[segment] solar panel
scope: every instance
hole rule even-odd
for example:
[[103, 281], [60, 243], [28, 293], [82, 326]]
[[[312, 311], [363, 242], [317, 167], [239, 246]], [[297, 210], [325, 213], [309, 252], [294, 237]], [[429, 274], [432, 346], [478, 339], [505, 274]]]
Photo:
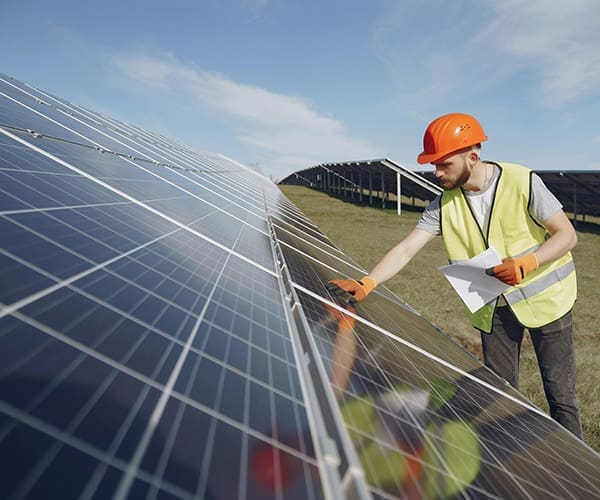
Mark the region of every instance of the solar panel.
[[439, 498], [590, 497], [600, 492], [599, 456], [540, 411], [384, 287], [352, 310], [333, 303], [323, 284], [330, 278], [363, 272], [265, 178], [225, 156], [189, 148], [161, 136], [90, 111], [8, 77], [0, 77], [0, 347], [0, 490], [5, 498]]

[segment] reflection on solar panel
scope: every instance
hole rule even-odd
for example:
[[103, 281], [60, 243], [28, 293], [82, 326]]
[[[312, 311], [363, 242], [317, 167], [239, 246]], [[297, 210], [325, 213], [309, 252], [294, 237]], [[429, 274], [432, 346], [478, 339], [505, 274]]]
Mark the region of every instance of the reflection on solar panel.
[[241, 498], [588, 498], [600, 494], [600, 457], [500, 380], [385, 288], [350, 311], [331, 303], [324, 285], [330, 278], [363, 272], [281, 194], [270, 181], [222, 155], [191, 150], [159, 136], [86, 110], [7, 77], [0, 78], [0, 188], [1, 259], [0, 368], [0, 489], [4, 498]]

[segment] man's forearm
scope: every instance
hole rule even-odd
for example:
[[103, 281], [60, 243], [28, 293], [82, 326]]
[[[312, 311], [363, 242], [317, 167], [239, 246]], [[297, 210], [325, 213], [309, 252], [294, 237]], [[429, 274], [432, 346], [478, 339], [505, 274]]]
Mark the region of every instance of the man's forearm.
[[538, 260], [538, 265], [541, 266], [557, 260], [562, 257], [574, 247], [577, 241], [576, 237], [571, 239], [570, 235], [563, 236], [559, 236], [557, 233], [552, 236], [541, 245], [535, 253]]
[[430, 240], [435, 236], [420, 229], [414, 229], [409, 235], [389, 251], [373, 269], [369, 274], [378, 284], [385, 282], [395, 276]]
[[565, 214], [561, 211], [548, 219], [543, 223], [551, 235], [535, 252], [538, 262], [540, 266], [554, 261], [562, 257], [569, 251], [574, 248], [577, 242], [577, 235], [573, 227]]

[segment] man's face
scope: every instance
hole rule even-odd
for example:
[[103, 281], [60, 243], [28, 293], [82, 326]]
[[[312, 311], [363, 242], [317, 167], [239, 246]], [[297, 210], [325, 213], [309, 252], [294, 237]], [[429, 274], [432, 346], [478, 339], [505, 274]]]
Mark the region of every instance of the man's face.
[[462, 186], [469, 180], [471, 173], [471, 169], [467, 161], [468, 153], [460, 152], [444, 157], [437, 162], [433, 164], [435, 167], [435, 177], [439, 180], [441, 187], [445, 190], [451, 190]]

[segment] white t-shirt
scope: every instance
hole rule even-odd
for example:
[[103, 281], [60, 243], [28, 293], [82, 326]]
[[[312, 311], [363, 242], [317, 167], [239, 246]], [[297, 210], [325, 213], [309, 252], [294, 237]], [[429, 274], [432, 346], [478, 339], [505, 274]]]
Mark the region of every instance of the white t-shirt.
[[[550, 191], [537, 174], [533, 173], [532, 178], [531, 202], [529, 208], [529, 214], [541, 223], [562, 209], [562, 205]], [[488, 185], [482, 191], [463, 191], [470, 205], [477, 221], [485, 235], [495, 188], [498, 181], [500, 170], [498, 166], [494, 165], [494, 173]], [[416, 227], [434, 235], [440, 235], [440, 203], [441, 195], [438, 195], [424, 211], [419, 220]]]

